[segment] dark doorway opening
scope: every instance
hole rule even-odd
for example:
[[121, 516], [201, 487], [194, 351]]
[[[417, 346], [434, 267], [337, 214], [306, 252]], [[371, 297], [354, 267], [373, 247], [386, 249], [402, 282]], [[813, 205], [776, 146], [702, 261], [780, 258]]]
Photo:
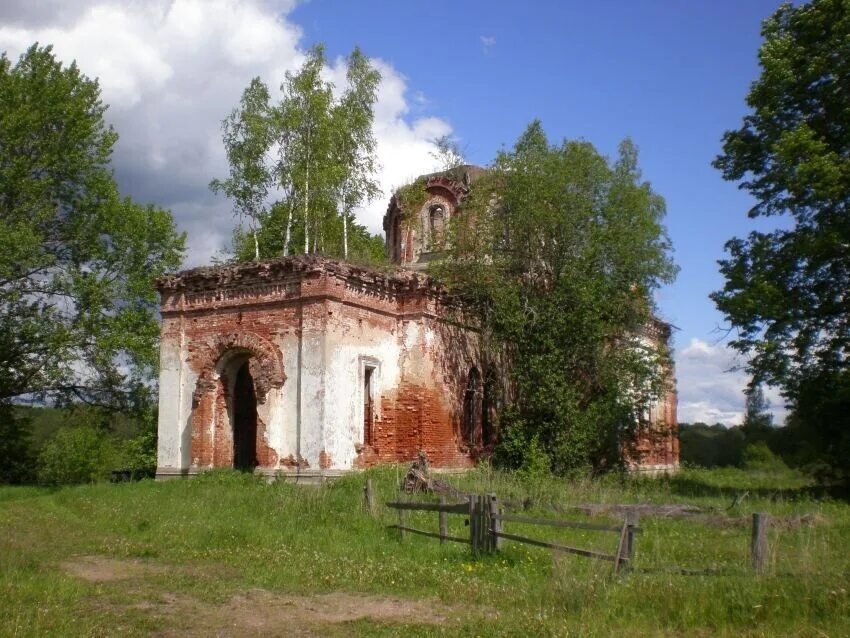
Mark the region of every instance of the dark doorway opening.
[[374, 419], [372, 378], [373, 378], [374, 368], [367, 365], [364, 369], [364, 386], [363, 390], [364, 408], [364, 444], [369, 445], [373, 445], [373, 433], [372, 431]]
[[473, 367], [469, 371], [467, 387], [464, 394], [463, 407], [463, 437], [466, 443], [473, 446], [478, 444], [478, 439], [480, 432], [480, 419], [481, 415], [480, 394], [480, 387], [481, 379], [480, 374], [477, 368]]
[[256, 441], [257, 435], [257, 403], [253, 379], [250, 373], [248, 361], [240, 366], [237, 373], [234, 387], [233, 404], [233, 418], [234, 468], [243, 471], [253, 471], [258, 464], [257, 459]]
[[483, 445], [488, 446], [493, 445], [496, 441], [495, 410], [496, 376], [493, 367], [487, 367], [483, 384], [482, 413], [482, 431]]

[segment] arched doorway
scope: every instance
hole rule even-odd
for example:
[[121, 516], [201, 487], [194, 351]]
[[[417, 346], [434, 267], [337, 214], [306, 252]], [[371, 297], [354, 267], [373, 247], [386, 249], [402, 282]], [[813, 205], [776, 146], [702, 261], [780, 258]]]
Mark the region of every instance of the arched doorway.
[[257, 398], [247, 359], [238, 369], [234, 385], [232, 406], [233, 440], [233, 465], [235, 469], [252, 472], [257, 465]]

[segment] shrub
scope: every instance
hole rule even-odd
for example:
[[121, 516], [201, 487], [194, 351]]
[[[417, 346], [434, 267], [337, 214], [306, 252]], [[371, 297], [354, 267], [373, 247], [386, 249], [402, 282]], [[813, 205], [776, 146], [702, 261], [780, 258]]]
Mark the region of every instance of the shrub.
[[102, 432], [92, 427], [85, 426], [62, 428], [45, 446], [38, 457], [38, 482], [47, 485], [64, 485], [96, 482], [107, 479], [111, 470], [119, 459], [115, 446], [110, 438]]
[[743, 453], [742, 460], [745, 468], [750, 470], [773, 471], [784, 471], [788, 470], [787, 465], [776, 455], [775, 455], [764, 441], [760, 441], [746, 445]]

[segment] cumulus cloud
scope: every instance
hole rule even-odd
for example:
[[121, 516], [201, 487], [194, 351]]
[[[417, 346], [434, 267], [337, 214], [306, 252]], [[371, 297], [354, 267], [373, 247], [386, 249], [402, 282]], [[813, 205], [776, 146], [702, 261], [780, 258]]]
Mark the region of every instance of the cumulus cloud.
[[[728, 426], [742, 424], [745, 413], [745, 401], [744, 390], [749, 380], [748, 376], [741, 368], [744, 363], [736, 353], [722, 344], [711, 344], [693, 337], [687, 347], [676, 354], [676, 368], [679, 396], [678, 416], [680, 422], [694, 422], [699, 421], [711, 424], [719, 422]], [[784, 420], [785, 412], [782, 399], [777, 392], [765, 387], [765, 396], [770, 402], [775, 422], [780, 425]]]
[[[210, 179], [226, 175], [227, 167], [220, 137], [220, 125], [252, 77], [259, 76], [273, 89], [279, 86], [287, 70], [296, 70], [305, 60], [300, 28], [287, 18], [294, 2], [259, 0], [80, 0], [76, 2], [8, 0], [0, 5], [0, 48], [14, 59], [34, 42], [54, 45], [54, 53], [68, 64], [74, 59], [86, 75], [99, 78], [105, 102], [111, 105], [106, 117], [121, 135], [112, 162], [122, 191], [143, 202], [153, 202], [171, 209], [189, 238], [188, 266], [204, 263], [228, 243], [234, 223], [230, 203], [207, 190]], [[375, 111], [382, 196], [358, 212], [359, 219], [373, 232], [381, 232], [381, 221], [391, 189], [434, 167], [432, 139], [451, 131], [449, 124], [436, 117], [410, 117], [407, 79], [384, 60], [374, 60], [383, 75]], [[345, 74], [344, 61], [338, 59], [326, 73], [341, 85]]]

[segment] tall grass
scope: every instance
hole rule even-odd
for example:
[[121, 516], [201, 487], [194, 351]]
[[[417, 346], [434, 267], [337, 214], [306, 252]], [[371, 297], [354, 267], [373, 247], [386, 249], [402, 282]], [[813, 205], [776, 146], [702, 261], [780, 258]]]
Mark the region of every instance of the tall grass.
[[[317, 488], [282, 482], [267, 484], [248, 475], [217, 471], [186, 481], [87, 486], [61, 489], [0, 488], [0, 635], [113, 635], [118, 625], [126, 635], [146, 635], [173, 621], [153, 612], [164, 594], [176, 592], [213, 605], [229, 600], [237, 593], [256, 588], [282, 593], [354, 592], [434, 600], [466, 610], [443, 627], [430, 628], [411, 618], [406, 626], [362, 620], [345, 626], [344, 633], [362, 635], [441, 633], [455, 635], [673, 635], [717, 633], [723, 635], [849, 635], [850, 507], [841, 502], [808, 497], [805, 480], [791, 473], [768, 478], [751, 474], [686, 470], [674, 477], [656, 479], [618, 476], [594, 480], [526, 479], [484, 468], [444, 479], [469, 492], [494, 492], [512, 508], [536, 515], [586, 519], [577, 504], [688, 503], [703, 509], [697, 518], [642, 517], [633, 571], [615, 579], [609, 564], [508, 542], [500, 553], [474, 560], [466, 546], [407, 535], [402, 541], [389, 526], [397, 521], [396, 512], [381, 506], [375, 519], [363, 508], [363, 483], [371, 478], [379, 504], [398, 498], [398, 469], [385, 468], [348, 476]], [[90, 584], [69, 574], [67, 562], [90, 554], [158, 566], [142, 578]], [[507, 524], [511, 532], [560, 543], [612, 552], [618, 539], [615, 534]], [[753, 511], [769, 511], [778, 522], [772, 529], [768, 574], [756, 577], [748, 567], [749, 516]], [[410, 513], [410, 526], [437, 531], [437, 514]], [[450, 517], [450, 534], [468, 535], [462, 516]], [[749, 495], [729, 510], [734, 496]]]

